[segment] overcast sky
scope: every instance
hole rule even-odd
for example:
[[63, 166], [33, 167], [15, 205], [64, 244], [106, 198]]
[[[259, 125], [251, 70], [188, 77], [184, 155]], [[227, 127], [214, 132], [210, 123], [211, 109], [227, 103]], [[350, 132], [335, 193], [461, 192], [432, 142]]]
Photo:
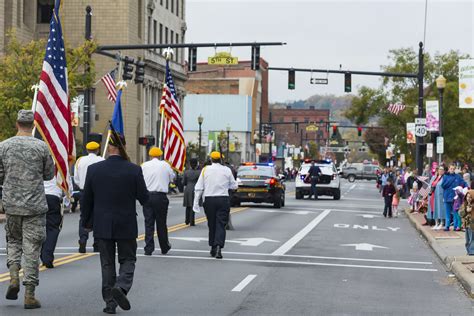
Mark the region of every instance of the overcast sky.
[[[290, 67], [336, 69], [342, 64], [342, 69], [379, 71], [381, 65], [388, 63], [387, 56], [390, 49], [405, 47], [417, 48], [424, 35], [425, 0], [326, 0], [187, 0], [187, 42], [238, 42], [269, 41], [287, 42], [288, 46], [265, 47], [261, 49], [261, 57], [265, 58], [272, 67]], [[426, 51], [430, 53], [443, 52], [453, 49], [474, 55], [474, 0], [428, 0], [426, 43]], [[329, 75], [329, 85], [309, 85], [310, 73], [301, 73], [296, 75], [296, 90], [287, 90], [287, 72], [271, 72], [269, 90], [271, 102], [304, 99], [315, 94], [328, 94], [343, 95], [343, 75]], [[352, 76], [353, 92], [361, 85], [376, 87], [381, 83], [377, 77]], [[231, 53], [243, 60], [250, 60], [250, 48], [234, 48]], [[214, 49], [198, 49], [198, 61], [204, 61], [214, 53]], [[326, 74], [314, 75], [314, 77], [326, 77]], [[225, 47], [217, 51], [229, 51]]]

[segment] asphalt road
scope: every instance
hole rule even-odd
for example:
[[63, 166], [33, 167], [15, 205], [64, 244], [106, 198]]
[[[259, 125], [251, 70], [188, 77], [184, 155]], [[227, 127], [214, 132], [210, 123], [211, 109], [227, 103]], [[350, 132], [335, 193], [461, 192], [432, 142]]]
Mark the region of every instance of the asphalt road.
[[[184, 226], [184, 210], [181, 199], [171, 198], [169, 215], [170, 240], [173, 248], [165, 257], [157, 250], [151, 258], [143, 255], [143, 241], [139, 241], [139, 252], [134, 283], [129, 296], [132, 306], [130, 313], [118, 309], [118, 314], [149, 315], [474, 315], [474, 301], [467, 297], [457, 281], [453, 278], [405, 217], [386, 219], [381, 216], [382, 202], [373, 182], [362, 181], [351, 183], [343, 181], [342, 186], [343, 197], [339, 202], [326, 197], [317, 201], [294, 200], [293, 184], [288, 183], [286, 207], [278, 210], [266, 205], [246, 205], [233, 209], [232, 219], [235, 230], [228, 233], [223, 260], [211, 259], [207, 245], [207, 225], [203, 219], [196, 227]], [[99, 259], [96, 254], [77, 255], [77, 240], [78, 214], [66, 214], [57, 250], [57, 260], [55, 269], [41, 271], [37, 294], [43, 306], [40, 310], [28, 311], [23, 310], [22, 290], [19, 301], [7, 301], [3, 297], [9, 282], [5, 259], [4, 229], [0, 230], [0, 292], [0, 315], [102, 315], [101, 281]], [[139, 209], [140, 234], [143, 234], [143, 219]]]

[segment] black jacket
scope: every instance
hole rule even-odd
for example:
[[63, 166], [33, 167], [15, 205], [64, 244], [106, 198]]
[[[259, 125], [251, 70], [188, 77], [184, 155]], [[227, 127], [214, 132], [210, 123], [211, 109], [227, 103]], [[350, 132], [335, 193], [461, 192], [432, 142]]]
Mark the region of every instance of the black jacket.
[[88, 167], [84, 190], [81, 202], [81, 215], [83, 226], [89, 229], [93, 229], [95, 238], [106, 239], [132, 239], [137, 238], [138, 234], [136, 206], [136, 199], [143, 205], [148, 199], [148, 194], [141, 167], [127, 161], [119, 156], [111, 156], [107, 160], [96, 163]]

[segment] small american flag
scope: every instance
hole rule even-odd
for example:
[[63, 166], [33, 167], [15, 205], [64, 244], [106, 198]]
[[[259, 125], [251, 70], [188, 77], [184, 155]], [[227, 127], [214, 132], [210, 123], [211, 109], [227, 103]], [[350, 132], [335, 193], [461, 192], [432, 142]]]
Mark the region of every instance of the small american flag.
[[389, 104], [388, 109], [388, 111], [396, 115], [397, 115], [406, 108], [406, 105], [400, 103], [396, 103], [394, 104]]
[[172, 168], [180, 172], [184, 170], [186, 155], [186, 151], [181, 112], [177, 99], [175, 87], [170, 70], [169, 63], [167, 60], [166, 67], [166, 77], [160, 107], [160, 112], [164, 114], [163, 135], [163, 145], [164, 159], [170, 164]]
[[429, 183], [427, 182], [429, 179], [428, 177], [420, 176], [419, 176], [416, 178], [422, 182], [422, 185], [420, 189], [419, 187], [419, 194], [423, 199], [428, 197], [429, 191]]
[[109, 72], [100, 79], [103, 83], [107, 91], [107, 96], [110, 101], [114, 103], [116, 102], [117, 96], [116, 86], [115, 77], [115, 70], [111, 70], [113, 71]]
[[70, 179], [68, 162], [74, 153], [75, 146], [71, 123], [71, 112], [69, 100], [67, 70], [66, 59], [62, 29], [59, 16], [60, 0], [56, 0], [53, 15], [50, 24], [50, 31], [44, 60], [40, 77], [40, 85], [35, 112], [35, 125], [50, 149], [51, 154], [56, 164], [57, 178], [58, 184], [69, 197], [69, 183]]

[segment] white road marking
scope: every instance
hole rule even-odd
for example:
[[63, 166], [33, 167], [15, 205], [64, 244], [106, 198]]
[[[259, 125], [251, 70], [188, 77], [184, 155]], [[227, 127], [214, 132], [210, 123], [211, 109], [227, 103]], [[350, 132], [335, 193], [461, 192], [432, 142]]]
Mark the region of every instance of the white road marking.
[[166, 256], [158, 255], [146, 256], [143, 254], [137, 254], [137, 257], [153, 258], [168, 259], [180, 259], [203, 260], [211, 260], [217, 263], [228, 261], [235, 262], [243, 262], [266, 263], [296, 265], [319, 266], [323, 266], [351, 268], [373, 269], [388, 270], [411, 271], [436, 272], [439, 271], [436, 269], [414, 268], [399, 267], [387, 266], [373, 266], [345, 264], [319, 263], [321, 262], [294, 261], [267, 260], [249, 259], [224, 258], [218, 260], [214, 258], [210, 257], [203, 257], [181, 256], [168, 255]]
[[249, 275], [245, 278], [235, 287], [230, 291], [234, 292], [241, 292], [251, 281], [257, 277], [258, 276], [254, 274], [250, 274], [252, 275]]
[[367, 243], [360, 243], [358, 244], [342, 244], [339, 246], [348, 247], [355, 247], [355, 250], [366, 251], [373, 251], [374, 248], [389, 249], [386, 247], [380, 246]]
[[348, 201], [346, 200], [362, 201], [380, 201], [381, 204], [383, 202], [382, 197], [379, 198], [368, 199], [362, 198], [347, 198], [344, 200]]
[[300, 231], [284, 244], [279, 248], [275, 251], [274, 250], [273, 255], [283, 255], [285, 254], [292, 248], [322, 221], [331, 211], [332, 210], [325, 210]]
[[342, 198], [346, 197], [344, 196], [346, 195], [353, 190], [356, 186], [356, 184], [352, 184], [352, 186], [344, 193], [343, 194], [341, 197]]
[[[243, 238], [229, 239], [225, 241], [228, 243], [235, 243], [240, 245], [241, 246], [258, 246], [263, 243], [266, 242], [274, 242], [278, 243], [280, 241], [259, 237], [255, 238]], [[204, 241], [208, 241], [208, 238], [204, 237], [168, 237], [171, 239], [186, 241], [199, 242]]]
[[[380, 211], [376, 212], [374, 211], [358, 210], [354, 210], [336, 209], [328, 209], [329, 210], [333, 212], [338, 212], [357, 213], [363, 213], [378, 214], [382, 213]], [[326, 210], [326, 209], [310, 208], [294, 208], [292, 209], [299, 210], [309, 210], [314, 213], [318, 213], [318, 212]], [[353, 206], [354, 205], [350, 206], [353, 207]]]
[[363, 218], [367, 218], [371, 219], [376, 218], [382, 217], [381, 216], [366, 214], [360, 214], [362, 215], [357, 215], [363, 217]]
[[250, 209], [250, 211], [260, 212], [273, 213], [281, 213], [299, 215], [307, 215], [314, 212], [306, 211], [288, 211], [274, 210], [262, 209], [258, 209], [252, 208], [254, 209]]

